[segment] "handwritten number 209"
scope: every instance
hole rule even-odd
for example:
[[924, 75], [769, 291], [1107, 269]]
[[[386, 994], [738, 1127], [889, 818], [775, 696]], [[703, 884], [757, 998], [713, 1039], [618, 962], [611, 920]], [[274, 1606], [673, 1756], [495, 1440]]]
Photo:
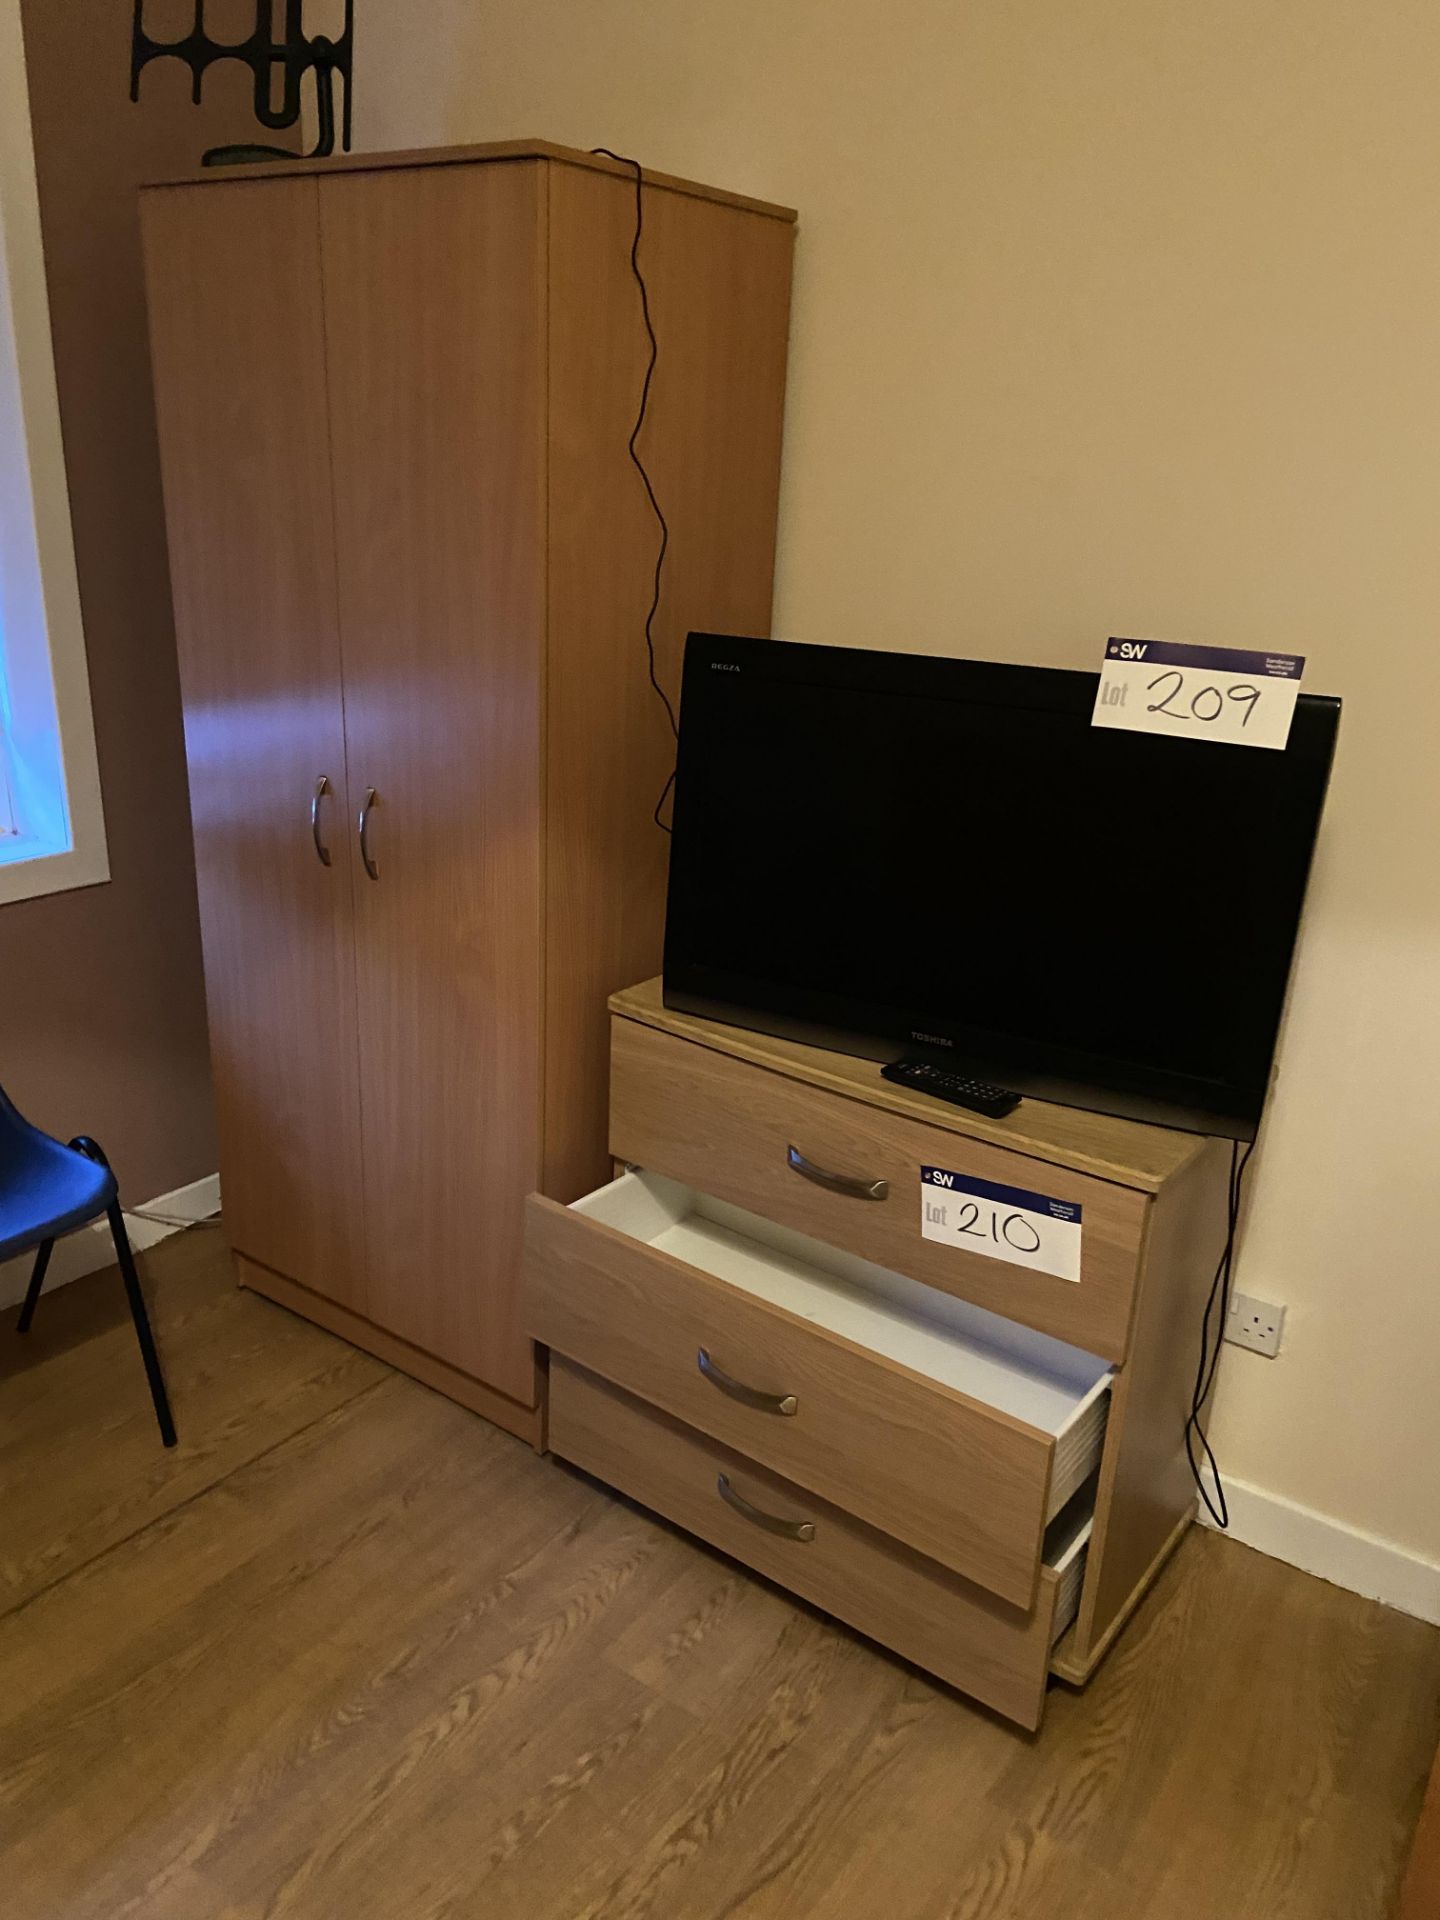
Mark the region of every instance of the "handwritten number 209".
[[[1185, 687], [1185, 676], [1179, 671], [1169, 670], [1147, 684], [1147, 692], [1152, 692], [1166, 680], [1174, 683], [1163, 699], [1148, 704], [1147, 711], [1165, 713], [1168, 717], [1186, 723], [1192, 718], [1205, 723], [1213, 723], [1223, 711], [1226, 698], [1243, 703], [1245, 707], [1241, 720], [1242, 728], [1247, 725], [1262, 692], [1259, 688], [1245, 684], [1232, 687], [1223, 696], [1219, 688], [1212, 685], [1203, 686], [1189, 699], [1189, 714], [1172, 705]], [[1214, 702], [1209, 711], [1201, 711], [1201, 702]]]

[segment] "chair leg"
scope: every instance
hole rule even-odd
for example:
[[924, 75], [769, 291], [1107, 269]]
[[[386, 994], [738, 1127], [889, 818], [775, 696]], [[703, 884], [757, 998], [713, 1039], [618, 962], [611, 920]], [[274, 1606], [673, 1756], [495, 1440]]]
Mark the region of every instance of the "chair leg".
[[142, 1291], [121, 1209], [117, 1200], [106, 1211], [111, 1230], [163, 1443], [168, 1448], [176, 1445], [176, 1435], [166, 1389]]
[[43, 1285], [54, 1244], [54, 1239], [43, 1241], [39, 1246], [28, 1287], [17, 1324], [17, 1332], [28, 1333]]

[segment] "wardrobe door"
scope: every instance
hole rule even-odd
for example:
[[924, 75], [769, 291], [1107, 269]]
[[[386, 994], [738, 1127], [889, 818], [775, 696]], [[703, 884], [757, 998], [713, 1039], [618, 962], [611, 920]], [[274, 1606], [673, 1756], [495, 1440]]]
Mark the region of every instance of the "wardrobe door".
[[145, 195], [145, 232], [153, 354], [183, 696], [227, 1233], [237, 1252], [363, 1312], [364, 1284], [355, 1216], [360, 1182], [348, 791], [336, 612], [316, 191], [311, 180], [156, 190]]
[[348, 753], [356, 803], [366, 811], [366, 842], [352, 841], [371, 1316], [388, 1329], [526, 1405], [536, 1400], [533, 1348], [519, 1326], [516, 1302], [524, 1200], [538, 1173], [541, 933], [540, 670], [543, 615], [543, 184], [540, 163], [515, 161], [330, 176], [320, 192]]

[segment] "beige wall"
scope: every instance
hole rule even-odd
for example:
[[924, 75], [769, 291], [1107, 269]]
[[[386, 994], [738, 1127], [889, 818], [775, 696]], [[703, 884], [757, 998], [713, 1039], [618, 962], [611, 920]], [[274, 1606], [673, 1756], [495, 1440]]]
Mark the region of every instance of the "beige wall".
[[1440, 1173], [1440, 645], [1440, 247], [1440, 16], [1431, 0], [1208, 0], [1023, 0], [1018, 6], [935, 0], [433, 0], [424, 7], [366, 0], [357, 42], [357, 146], [384, 147], [529, 134], [632, 152], [649, 164], [797, 205], [801, 219], [776, 631], [792, 637], [1091, 667], [1112, 632], [1304, 651], [1313, 688], [1345, 696], [1347, 712], [1283, 1048], [1283, 1076], [1256, 1162], [1240, 1284], [1290, 1304], [1286, 1352], [1274, 1363], [1228, 1349], [1215, 1439], [1229, 1473], [1440, 1561], [1440, 1264], [1430, 1220]]
[[190, 106], [188, 73], [174, 63], [147, 73], [140, 107], [128, 102], [130, 3], [120, 0], [23, 0], [23, 23], [58, 389], [112, 876], [105, 885], [0, 907], [0, 978], [4, 992], [0, 1081], [34, 1120], [64, 1135], [92, 1132], [112, 1156], [128, 1198], [139, 1202], [215, 1171], [216, 1161], [178, 689], [146, 339], [135, 195], [139, 181], [194, 169], [205, 146], [254, 134], [239, 70], [215, 73], [202, 109]]

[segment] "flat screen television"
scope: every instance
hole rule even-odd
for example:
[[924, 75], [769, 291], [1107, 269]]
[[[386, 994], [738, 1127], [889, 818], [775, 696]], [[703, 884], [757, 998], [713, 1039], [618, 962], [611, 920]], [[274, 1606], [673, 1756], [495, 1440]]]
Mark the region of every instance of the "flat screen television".
[[927, 1057], [1027, 1094], [1240, 1139], [1253, 1137], [1266, 1096], [1291, 959], [1338, 726], [1339, 701], [1302, 694], [1283, 751], [1093, 728], [1094, 673], [692, 633], [685, 656], [664, 960], [666, 1006], [872, 1058]]

